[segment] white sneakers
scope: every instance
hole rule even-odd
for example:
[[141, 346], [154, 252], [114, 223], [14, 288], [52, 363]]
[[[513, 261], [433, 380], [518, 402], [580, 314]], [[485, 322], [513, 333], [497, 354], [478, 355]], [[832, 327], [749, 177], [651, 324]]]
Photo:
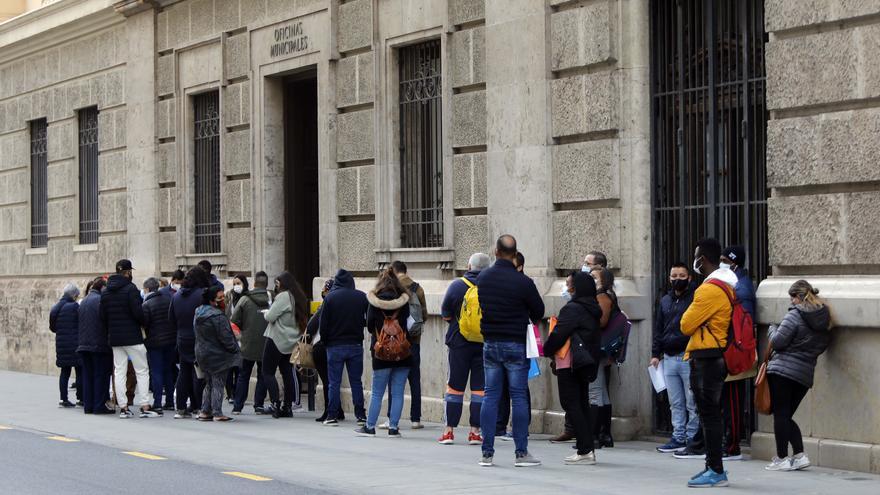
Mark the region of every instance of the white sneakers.
[[772, 471], [790, 471], [803, 470], [811, 465], [809, 458], [804, 453], [800, 453], [792, 457], [787, 457], [783, 459], [776, 457], [765, 467], [765, 470]]
[[564, 459], [565, 464], [574, 465], [595, 465], [597, 462], [595, 451], [582, 455], [575, 453], [569, 456]]

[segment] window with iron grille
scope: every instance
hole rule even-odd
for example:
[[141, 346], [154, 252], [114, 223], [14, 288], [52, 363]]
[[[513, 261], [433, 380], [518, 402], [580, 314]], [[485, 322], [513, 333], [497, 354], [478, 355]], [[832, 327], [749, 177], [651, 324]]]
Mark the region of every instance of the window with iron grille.
[[441, 80], [440, 41], [434, 40], [399, 49], [399, 89], [401, 181], [401, 240], [404, 248], [443, 247], [442, 160]]
[[195, 253], [220, 253], [220, 177], [219, 132], [220, 128], [219, 105], [219, 92], [211, 91], [194, 97], [194, 150], [195, 172], [194, 182], [195, 212]]
[[[668, 268], [675, 260], [692, 261], [695, 242], [704, 237], [715, 237], [724, 245], [740, 244], [746, 248], [749, 273], [756, 283], [769, 275], [767, 223], [765, 63], [764, 0], [653, 0], [651, 6], [652, 151], [654, 194], [654, 263], [655, 286], [659, 291], [667, 287]], [[668, 416], [656, 422], [659, 429], [668, 428], [669, 408], [657, 407], [655, 417]], [[744, 423], [747, 429], [755, 425], [749, 402], [745, 400]]]
[[46, 247], [48, 238], [48, 207], [47, 184], [48, 179], [47, 172], [47, 122], [45, 118], [30, 122], [30, 150], [31, 172], [31, 248], [37, 248]]
[[78, 111], [79, 139], [79, 244], [96, 244], [98, 240], [98, 111], [96, 106]]

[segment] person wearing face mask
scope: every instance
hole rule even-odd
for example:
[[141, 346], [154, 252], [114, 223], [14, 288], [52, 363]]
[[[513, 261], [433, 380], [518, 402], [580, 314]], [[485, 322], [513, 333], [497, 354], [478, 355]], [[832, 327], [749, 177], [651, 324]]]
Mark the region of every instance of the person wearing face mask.
[[599, 251], [592, 251], [586, 255], [581, 270], [583, 272], [590, 273], [595, 270], [603, 268], [607, 268], [608, 263], [607, 260], [607, 256], [603, 253]]
[[657, 308], [654, 321], [651, 365], [656, 368], [662, 359], [664, 375], [667, 386], [673, 430], [672, 437], [668, 443], [656, 448], [661, 453], [673, 453], [685, 449], [689, 442], [693, 442], [700, 425], [693, 394], [690, 388], [690, 369], [688, 364], [684, 362], [684, 354], [689, 338], [681, 333], [680, 323], [681, 317], [693, 301], [692, 277], [686, 264], [678, 262], [671, 266], [669, 278], [670, 290], [661, 300]]
[[[309, 315], [309, 302], [302, 288], [290, 272], [285, 271], [276, 277], [275, 282], [276, 299], [264, 316], [268, 324], [264, 334], [266, 338], [262, 361], [263, 380], [273, 404], [273, 418], [292, 417], [293, 404], [299, 405], [300, 396], [299, 385], [290, 362], [291, 353], [301, 334], [306, 331]], [[277, 379], [275, 373], [280, 370], [284, 388], [284, 404], [282, 408]]]
[[172, 295], [181, 289], [181, 286], [186, 273], [179, 269], [174, 271], [171, 277], [170, 284], [170, 288]]
[[223, 288], [217, 284], [207, 289], [204, 289], [201, 296], [202, 305], [198, 307], [195, 313], [194, 331], [195, 335], [195, 357], [201, 370], [206, 374], [201, 414], [197, 417], [199, 421], [229, 422], [234, 419], [224, 415], [222, 411], [224, 388], [229, 369], [240, 365], [241, 358], [240, 351], [225, 311], [225, 300]]
[[175, 294], [169, 307], [169, 320], [177, 336], [177, 348], [180, 364], [180, 369], [176, 386], [176, 410], [175, 419], [182, 419], [191, 418], [193, 411], [201, 410], [202, 392], [204, 385], [203, 380], [199, 379], [195, 371], [195, 337], [193, 325], [195, 312], [201, 302], [201, 292], [210, 285], [207, 273], [197, 266], [190, 269], [184, 278], [181, 289]]
[[[612, 423], [612, 405], [609, 391], [612, 366], [614, 356], [609, 355], [603, 351], [598, 370], [597, 378], [589, 384], [589, 394], [593, 423], [593, 433], [597, 448], [613, 448], [614, 444], [611, 427]], [[614, 275], [606, 266], [592, 269], [590, 274], [595, 280], [597, 293], [596, 298], [602, 310], [602, 314], [599, 322], [600, 328], [604, 331], [610, 322], [620, 311], [616, 294], [614, 290]]]
[[[151, 409], [152, 399], [149, 391], [150, 381], [147, 353], [141, 329], [144, 322], [142, 302], [138, 289], [132, 282], [133, 267], [130, 260], [122, 259], [116, 263], [115, 274], [110, 276], [106, 286], [102, 292], [100, 307], [102, 319], [108, 334], [108, 342], [112, 349], [114, 365], [116, 390], [125, 390], [129, 359], [133, 365], [137, 379], [135, 401], [140, 407], [140, 417], [145, 418], [156, 417], [161, 414]], [[120, 418], [125, 419], [135, 416], [128, 408], [127, 396], [119, 392], [116, 399], [120, 407]]]
[[[746, 382], [757, 374], [756, 367], [745, 372], [726, 378], [722, 394], [722, 411], [724, 423], [724, 441], [723, 456], [725, 460], [742, 460], [740, 445], [743, 434], [743, 424], [744, 402], [748, 403], [749, 399], [746, 395]], [[746, 260], [746, 253], [744, 247], [739, 245], [726, 247], [722, 252], [720, 268], [729, 268], [737, 277], [735, 288], [736, 297], [740, 302], [744, 310], [749, 313], [753, 321], [757, 320], [755, 311], [756, 303], [756, 298], [754, 285], [745, 266]]]
[[[225, 310], [227, 318], [231, 318], [234, 310], [241, 300], [243, 296], [247, 294], [249, 290], [249, 284], [246, 275], [239, 273], [233, 277], [231, 290], [227, 291], [225, 295]], [[227, 397], [230, 403], [234, 404], [234, 400], [240, 368], [238, 367], [230, 368], [226, 383], [226, 391]]]
[[174, 386], [172, 371], [174, 367], [174, 356], [176, 344], [176, 335], [168, 318], [168, 309], [171, 303], [172, 295], [168, 287], [160, 289], [158, 279], [151, 277], [144, 282], [144, 289], [147, 293], [143, 306], [144, 320], [145, 342], [154, 396], [153, 409], [157, 411], [162, 410], [162, 399], [164, 394], [166, 404], [171, 404], [173, 400]]
[[233, 411], [234, 415], [240, 414], [247, 398], [251, 375], [254, 367], [257, 367], [257, 381], [254, 396], [254, 413], [259, 414], [266, 414], [264, 403], [267, 391], [263, 381], [262, 364], [262, 356], [265, 345], [265, 339], [264, 335], [267, 323], [261, 312], [270, 308], [268, 293], [268, 277], [265, 272], [260, 271], [255, 274], [254, 281], [254, 287], [239, 299], [231, 316], [231, 322], [237, 325], [240, 330], [240, 342], [242, 361], [236, 389]]
[[[685, 353], [685, 358], [690, 364], [690, 383], [702, 425], [702, 432], [706, 447], [704, 470], [690, 479], [687, 484], [691, 487], [709, 487], [728, 486], [729, 482], [723, 466], [722, 454], [723, 430], [721, 399], [723, 384], [727, 374], [727, 367], [723, 355], [727, 342], [732, 309], [727, 292], [734, 289], [738, 279], [732, 271], [720, 268], [721, 246], [717, 239], [701, 239], [697, 244], [694, 256], [694, 271], [706, 276], [706, 280], [696, 289], [692, 303], [682, 316], [680, 323], [682, 333], [690, 337]], [[726, 284], [726, 288], [718, 287], [713, 280]]]

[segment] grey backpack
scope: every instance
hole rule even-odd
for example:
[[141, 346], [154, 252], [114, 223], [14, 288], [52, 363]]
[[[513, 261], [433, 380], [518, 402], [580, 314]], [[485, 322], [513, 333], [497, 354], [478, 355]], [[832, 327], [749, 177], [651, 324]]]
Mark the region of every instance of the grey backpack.
[[419, 285], [414, 281], [410, 287], [410, 296], [409, 303], [410, 317], [415, 321], [408, 330], [409, 335], [416, 337], [421, 336], [424, 327], [423, 310], [422, 305], [418, 297], [418, 293]]

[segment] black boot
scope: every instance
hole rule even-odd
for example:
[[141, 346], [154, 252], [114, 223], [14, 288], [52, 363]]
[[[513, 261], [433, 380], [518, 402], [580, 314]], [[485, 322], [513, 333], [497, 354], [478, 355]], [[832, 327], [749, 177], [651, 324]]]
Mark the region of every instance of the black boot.
[[614, 443], [611, 432], [612, 416], [612, 405], [601, 406], [601, 427], [600, 440], [603, 447], [614, 448]]
[[318, 422], [322, 422], [326, 420], [327, 418], [327, 413], [326, 408], [324, 411], [319, 417], [315, 418], [315, 421]]
[[281, 412], [279, 416], [282, 418], [292, 418], [293, 416], [292, 410], [292, 406], [287, 404], [282, 407]]
[[277, 419], [282, 416], [281, 415], [281, 406], [280, 402], [273, 402], [273, 407], [272, 416], [273, 418]]
[[601, 424], [600, 417], [600, 406], [590, 405], [590, 425], [593, 431], [594, 447], [596, 449], [602, 449], [602, 443], [600, 440], [600, 428]]

